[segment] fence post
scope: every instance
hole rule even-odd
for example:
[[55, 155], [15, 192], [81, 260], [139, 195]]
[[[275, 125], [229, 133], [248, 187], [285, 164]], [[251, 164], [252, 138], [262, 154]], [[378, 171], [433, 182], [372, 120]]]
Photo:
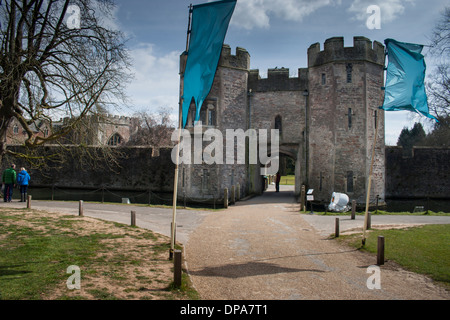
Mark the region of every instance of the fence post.
[[231, 188], [231, 199], [230, 203], [232, 204], [235, 204], [235, 187], [234, 184]]
[[27, 209], [31, 209], [31, 204], [32, 196], [30, 195], [28, 195], [27, 200]]
[[356, 208], [356, 200], [353, 200], [352, 203], [351, 219], [351, 220], [355, 220]]
[[378, 239], [378, 244], [377, 261], [377, 265], [383, 265], [385, 260], [384, 256], [385, 246], [385, 240], [384, 236], [379, 236]]
[[135, 211], [131, 211], [131, 226], [136, 226], [136, 213]]
[[177, 287], [181, 287], [182, 279], [182, 251], [180, 250], [175, 250], [174, 253], [174, 286]]
[[300, 207], [300, 211], [302, 211], [306, 212], [305, 199], [306, 188], [305, 185], [302, 185], [301, 190]]
[[79, 203], [79, 214], [80, 218], [82, 216], [84, 216], [83, 200], [80, 200]]
[[224, 208], [228, 208], [228, 188], [225, 188], [224, 191]]
[[336, 218], [335, 223], [335, 236], [336, 238], [339, 237], [340, 230], [339, 225], [339, 218]]

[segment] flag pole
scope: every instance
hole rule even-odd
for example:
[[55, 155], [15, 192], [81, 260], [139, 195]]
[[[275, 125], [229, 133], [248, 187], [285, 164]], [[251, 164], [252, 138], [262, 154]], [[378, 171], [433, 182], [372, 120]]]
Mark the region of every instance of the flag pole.
[[[373, 170], [375, 155], [376, 144], [377, 144], [378, 129], [377, 118], [375, 121], [375, 135], [373, 144], [372, 149], [371, 161], [369, 177], [368, 178], [368, 184], [366, 192], [367, 193], [366, 198], [365, 216], [363, 230], [363, 235], [362, 244], [364, 247], [366, 240], [366, 234], [368, 218], [368, 214], [370, 198], [371, 184], [372, 182]], [[375, 110], [376, 114], [377, 110]]]
[[[171, 245], [169, 253], [169, 259], [172, 260], [174, 255], [175, 245], [176, 220], [177, 208], [178, 181], [179, 177], [179, 159], [180, 145], [182, 125], [182, 113], [183, 97], [182, 99], [183, 94], [181, 93], [180, 101], [179, 106], [179, 116], [178, 135], [175, 167], [174, 180], [173, 203], [173, 211], [171, 229]], [[191, 30], [191, 18], [193, 7], [190, 3], [189, 10], [189, 15], [187, 35], [186, 46], [186, 53], [189, 49], [189, 42]], [[183, 72], [184, 75], [184, 69]]]
[[[368, 215], [370, 199], [371, 184], [372, 184], [373, 169], [375, 157], [375, 153], [377, 141], [378, 133], [378, 120], [377, 113], [376, 115], [377, 110], [375, 110], [375, 135], [373, 144], [372, 148], [371, 161], [370, 170], [368, 179], [368, 183], [366, 193], [366, 200], [365, 213], [363, 229], [363, 233], [362, 246], [364, 246], [366, 241], [366, 233], [368, 221]], [[385, 52], [385, 57], [384, 66], [386, 63], [387, 49]], [[384, 71], [386, 71], [386, 67], [385, 65], [383, 72], [383, 76], [385, 79], [384, 75]], [[385, 91], [385, 87], [381, 87], [383, 88], [381, 89]]]

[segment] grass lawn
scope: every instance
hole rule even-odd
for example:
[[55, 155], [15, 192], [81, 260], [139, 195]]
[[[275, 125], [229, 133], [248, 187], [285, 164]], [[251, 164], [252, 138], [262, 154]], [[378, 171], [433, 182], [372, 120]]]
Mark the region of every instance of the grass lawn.
[[[361, 249], [377, 254], [377, 242], [378, 236], [385, 236], [385, 259], [395, 261], [400, 265], [411, 271], [423, 274], [429, 275], [433, 280], [441, 282], [450, 290], [450, 225], [426, 225], [426, 226], [410, 228], [402, 230], [371, 230], [368, 234], [365, 247]], [[341, 236], [338, 241], [343, 241], [357, 248], [361, 248], [361, 234], [356, 235], [351, 235]]]
[[282, 176], [280, 180], [280, 185], [295, 185], [295, 175], [291, 175], [287, 176]]
[[[167, 259], [170, 246], [170, 239], [147, 230], [111, 222], [103, 221], [87, 217], [68, 216], [33, 210], [0, 208], [0, 300], [47, 300], [80, 299], [84, 300], [141, 299], [163, 300], [170, 299], [197, 299], [196, 291], [189, 287], [189, 281], [185, 276], [181, 289], [173, 289], [173, 262]], [[81, 269], [81, 290], [71, 290], [67, 289], [67, 281], [72, 274], [67, 272], [67, 268], [74, 265]]]

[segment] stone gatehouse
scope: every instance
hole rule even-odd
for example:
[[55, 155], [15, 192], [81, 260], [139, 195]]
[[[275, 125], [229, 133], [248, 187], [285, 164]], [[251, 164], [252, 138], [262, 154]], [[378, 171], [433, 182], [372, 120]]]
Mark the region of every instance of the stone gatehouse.
[[[344, 47], [344, 40], [341, 36], [327, 39], [322, 50], [319, 43], [309, 46], [307, 68], [298, 68], [298, 76], [290, 77], [289, 69], [269, 69], [267, 78], [261, 78], [258, 70], [250, 70], [250, 54], [244, 49], [238, 47], [233, 55], [229, 46], [224, 45], [212, 89], [201, 110], [202, 127], [218, 129], [223, 132], [227, 129], [280, 129], [280, 168], [282, 175], [286, 156], [295, 161], [295, 193], [299, 196], [302, 184], [314, 190], [315, 200], [329, 202], [333, 192], [344, 192], [359, 203], [364, 203], [371, 161], [376, 123], [378, 130], [371, 194], [371, 200], [378, 195], [383, 199], [385, 195], [385, 165], [384, 112], [378, 108], [383, 102], [384, 69], [385, 55], [383, 44], [363, 37], [354, 37], [352, 47]], [[260, 169], [264, 164], [250, 165], [247, 160], [245, 164], [233, 164], [209, 165], [205, 163], [193, 165], [186, 164], [180, 165], [179, 193], [193, 199], [223, 198], [225, 188], [239, 190], [237, 197], [264, 191]], [[181, 93], [183, 88], [183, 72], [187, 57], [185, 53], [180, 58]], [[190, 112], [187, 128], [193, 132], [193, 108]]]

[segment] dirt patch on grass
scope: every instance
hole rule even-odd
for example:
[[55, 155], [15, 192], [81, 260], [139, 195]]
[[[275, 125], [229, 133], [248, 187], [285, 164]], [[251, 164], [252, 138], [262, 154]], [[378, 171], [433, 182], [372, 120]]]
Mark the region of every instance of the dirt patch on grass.
[[[170, 242], [168, 237], [135, 227], [100, 220], [88, 217], [67, 216], [59, 214], [33, 210], [0, 209], [1, 220], [0, 226], [5, 232], [0, 238], [0, 245], [5, 244], [12, 230], [24, 229], [36, 231], [44, 237], [51, 237], [56, 235], [66, 237], [86, 237], [87, 241], [98, 241], [95, 252], [91, 252], [91, 257], [78, 266], [81, 271], [81, 290], [68, 290], [67, 281], [72, 274], [67, 274], [67, 267], [78, 258], [71, 257], [69, 253], [62, 265], [57, 284], [44, 290], [41, 296], [43, 300], [72, 299], [81, 299], [92, 300], [103, 299], [138, 300], [142, 299], [155, 300], [178, 299], [191, 299], [192, 291], [175, 290], [170, 287], [173, 280], [173, 262], [168, 259]], [[48, 263], [61, 263], [56, 261]]]

